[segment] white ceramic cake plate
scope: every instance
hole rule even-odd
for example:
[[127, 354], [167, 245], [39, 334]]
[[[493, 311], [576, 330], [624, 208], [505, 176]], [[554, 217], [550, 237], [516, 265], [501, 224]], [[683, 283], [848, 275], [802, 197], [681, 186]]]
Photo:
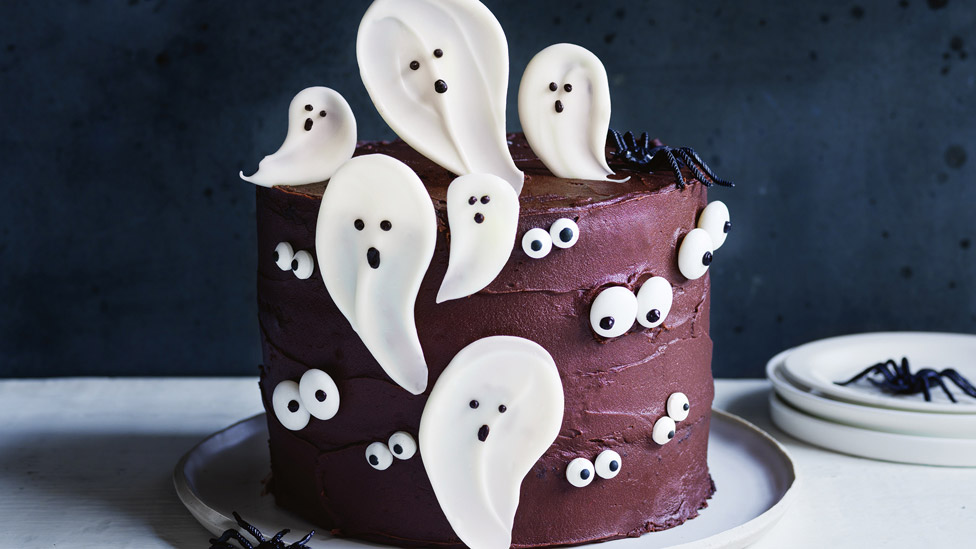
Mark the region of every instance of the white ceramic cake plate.
[[885, 394], [865, 379], [844, 387], [834, 382], [847, 380], [871, 365], [890, 359], [900, 363], [902, 357], [908, 357], [910, 369], [914, 372], [922, 368], [944, 369], [953, 368], [970, 380], [976, 380], [976, 335], [914, 332], [883, 332], [843, 336], [816, 341], [798, 347], [785, 358], [785, 374], [791, 380], [835, 398], [858, 404], [911, 411], [965, 414], [976, 414], [976, 399], [967, 396], [952, 381], [944, 380], [959, 403], [952, 403], [939, 387], [931, 388], [932, 402], [925, 402], [923, 395], [897, 395]]
[[[599, 544], [600, 549], [658, 549], [667, 547], [685, 549], [729, 549], [745, 547], [757, 540], [780, 519], [796, 496], [798, 482], [794, 465], [784, 448], [757, 427], [731, 414], [713, 410], [709, 443], [709, 467], [718, 490], [699, 516], [675, 528], [634, 538]], [[314, 528], [310, 524], [276, 507], [271, 496], [263, 493], [263, 481], [269, 473], [266, 419], [263, 413], [215, 433], [190, 450], [177, 464], [174, 474], [174, 482], [179, 497], [193, 516], [214, 536], [237, 526], [231, 515], [235, 510], [267, 536], [287, 527], [293, 531], [284, 538], [290, 543]], [[308, 545], [312, 548], [350, 548], [383, 546], [316, 533]]]
[[799, 410], [822, 419], [866, 429], [911, 435], [934, 437], [976, 439], [976, 414], [936, 414], [859, 405], [831, 398], [796, 382], [786, 377], [784, 370], [784, 359], [793, 350], [787, 350], [773, 357], [767, 364], [766, 373], [773, 385], [775, 392], [785, 401]]

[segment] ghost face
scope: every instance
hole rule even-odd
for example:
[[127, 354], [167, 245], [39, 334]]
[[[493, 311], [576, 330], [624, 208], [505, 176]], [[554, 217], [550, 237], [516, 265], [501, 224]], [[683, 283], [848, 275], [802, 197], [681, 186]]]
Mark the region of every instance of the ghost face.
[[246, 176], [241, 172], [241, 178], [252, 183], [267, 187], [275, 185], [301, 185], [325, 181], [331, 178], [340, 165], [352, 157], [355, 149], [357, 134], [356, 120], [348, 104], [340, 94], [326, 87], [311, 87], [300, 92], [292, 101], [289, 108], [288, 130], [285, 140], [277, 152], [264, 158], [260, 163], [258, 171], [253, 176]]
[[440, 505], [456, 534], [472, 549], [504, 549], [509, 547], [522, 480], [555, 439], [561, 426], [564, 406], [563, 389], [555, 364], [547, 351], [533, 341], [509, 336], [493, 336], [476, 341], [460, 351], [446, 368], [433, 389], [422, 415], [419, 436], [424, 465]]
[[504, 33], [491, 12], [477, 0], [376, 0], [370, 7], [360, 25], [357, 41], [357, 56], [363, 81], [379, 113], [396, 133], [416, 150], [454, 174], [491, 173], [507, 181], [519, 193], [524, 176], [515, 166], [508, 149], [505, 132], [505, 116], [508, 73], [508, 51]]
[[518, 196], [507, 182], [491, 174], [472, 174], [456, 178], [447, 189], [447, 209], [451, 233], [450, 254], [448, 269], [437, 296], [438, 303], [471, 295], [489, 285], [502, 270], [511, 254], [517, 231], [519, 208]]
[[521, 124], [530, 146], [552, 173], [559, 177], [574, 179], [605, 179], [613, 173], [607, 164], [605, 150], [611, 109], [608, 79], [603, 65], [595, 55], [582, 47], [570, 44], [556, 44], [541, 51], [531, 60], [524, 73], [520, 84], [518, 105]]
[[384, 155], [368, 155], [355, 158], [345, 163], [330, 181], [323, 196], [316, 229], [316, 253], [321, 274], [331, 297], [385, 372], [398, 384], [413, 394], [419, 394], [425, 390], [427, 382], [427, 367], [416, 331], [414, 306], [419, 287], [433, 254], [436, 231], [436, 222], [432, 203], [421, 181], [411, 169], [399, 161]]

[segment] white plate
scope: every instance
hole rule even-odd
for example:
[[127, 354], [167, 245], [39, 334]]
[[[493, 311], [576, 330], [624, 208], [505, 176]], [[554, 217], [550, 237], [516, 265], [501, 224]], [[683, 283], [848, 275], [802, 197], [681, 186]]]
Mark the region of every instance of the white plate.
[[799, 439], [824, 448], [846, 454], [885, 461], [915, 464], [957, 467], [976, 467], [976, 440], [926, 437], [881, 432], [854, 427], [824, 420], [807, 414], [789, 405], [774, 392], [769, 396], [772, 421], [782, 430]]
[[833, 397], [855, 403], [879, 407], [928, 412], [976, 414], [976, 399], [967, 395], [949, 380], [944, 380], [959, 403], [953, 404], [939, 387], [931, 388], [932, 402], [925, 402], [923, 395], [895, 395], [884, 393], [865, 379], [847, 386], [838, 385], [834, 382], [847, 380], [871, 365], [890, 359], [900, 363], [902, 357], [908, 357], [912, 372], [925, 368], [941, 369], [952, 368], [976, 384], [976, 336], [961, 334], [911, 332], [889, 332], [851, 335], [820, 340], [797, 347], [785, 360], [785, 373], [789, 379]]
[[[634, 538], [598, 544], [601, 549], [657, 549], [667, 547], [686, 549], [729, 549], [745, 547], [758, 539], [777, 522], [794, 499], [798, 482], [793, 463], [783, 447], [755, 426], [733, 415], [713, 410], [709, 443], [709, 466], [718, 490], [699, 516], [675, 528]], [[174, 482], [180, 499], [195, 518], [214, 535], [237, 526], [230, 514], [235, 510], [267, 536], [287, 527], [293, 531], [285, 539], [291, 544], [314, 527], [276, 507], [270, 495], [262, 495], [262, 481], [269, 473], [266, 421], [263, 413], [231, 426], [207, 438], [187, 453], [175, 467]], [[308, 543], [310, 548], [332, 549], [382, 546], [318, 534]]]
[[787, 402], [802, 411], [820, 418], [861, 428], [896, 433], [922, 436], [952, 438], [976, 439], [976, 414], [935, 414], [859, 405], [831, 398], [787, 378], [783, 371], [784, 359], [793, 350], [787, 350], [777, 355], [767, 363], [766, 372], [777, 394]]

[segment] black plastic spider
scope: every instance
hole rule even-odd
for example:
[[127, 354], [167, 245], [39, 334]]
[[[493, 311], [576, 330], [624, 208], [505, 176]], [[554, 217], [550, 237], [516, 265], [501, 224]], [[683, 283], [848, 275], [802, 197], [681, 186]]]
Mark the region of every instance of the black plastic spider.
[[233, 529], [227, 529], [218, 539], [210, 538], [211, 549], [238, 549], [228, 541], [232, 539], [239, 543], [243, 549], [309, 549], [306, 544], [314, 534], [314, 530], [310, 531], [304, 538], [287, 546], [281, 538], [291, 531], [286, 529], [280, 531], [274, 537], [269, 539], [265, 538], [257, 528], [243, 520], [237, 512], [232, 513], [239, 526], [258, 541], [258, 546], [252, 545], [241, 533]]
[[926, 401], [931, 401], [930, 388], [938, 384], [953, 403], [957, 401], [941, 378], [946, 377], [968, 395], [976, 399], [976, 388], [966, 379], [954, 369], [948, 368], [939, 372], [933, 369], [927, 368], [920, 369], [914, 374], [910, 371], [907, 357], [903, 357], [900, 366], [892, 359], [869, 367], [845, 382], [834, 382], [839, 385], [846, 386], [870, 374], [880, 374], [885, 379], [879, 380], [868, 377], [867, 380], [883, 391], [895, 394], [914, 394], [923, 393]]
[[652, 163], [659, 163], [662, 169], [669, 167], [674, 172], [677, 188], [682, 189], [687, 185], [679, 167], [683, 164], [688, 167], [699, 181], [707, 186], [718, 185], [728, 187], [735, 187], [733, 182], [718, 178], [694, 150], [688, 147], [674, 148], [663, 145], [654, 146], [647, 133], [642, 133], [638, 140], [632, 131], [622, 135], [617, 130], [609, 129], [609, 135], [614, 139], [616, 150], [613, 154], [613, 160], [621, 160], [651, 171]]

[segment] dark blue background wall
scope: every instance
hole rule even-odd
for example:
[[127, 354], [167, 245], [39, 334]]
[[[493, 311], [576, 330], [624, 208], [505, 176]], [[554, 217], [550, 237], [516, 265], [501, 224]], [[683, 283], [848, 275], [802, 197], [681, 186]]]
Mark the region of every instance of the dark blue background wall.
[[[611, 77], [614, 128], [647, 130], [675, 145], [694, 145], [721, 175], [736, 179], [739, 188], [712, 193], [729, 204], [737, 228], [712, 267], [714, 368], [718, 376], [759, 376], [766, 359], [783, 348], [837, 333], [890, 329], [976, 332], [976, 3], [956, 0], [685, 2], [485, 0], [507, 30], [511, 55], [510, 105], [524, 67], [535, 52], [556, 41], [575, 41], [601, 56]], [[358, 76], [354, 39], [366, 1], [211, 2], [135, 1], [6, 3], [0, 9], [0, 182], [0, 376], [191, 374], [255, 374], [260, 359], [255, 299], [254, 190], [235, 175], [278, 147], [285, 134], [287, 102], [303, 87], [327, 84], [345, 95], [358, 117], [362, 139], [393, 137], [372, 106]], [[510, 108], [509, 128], [517, 129], [517, 112]]]

